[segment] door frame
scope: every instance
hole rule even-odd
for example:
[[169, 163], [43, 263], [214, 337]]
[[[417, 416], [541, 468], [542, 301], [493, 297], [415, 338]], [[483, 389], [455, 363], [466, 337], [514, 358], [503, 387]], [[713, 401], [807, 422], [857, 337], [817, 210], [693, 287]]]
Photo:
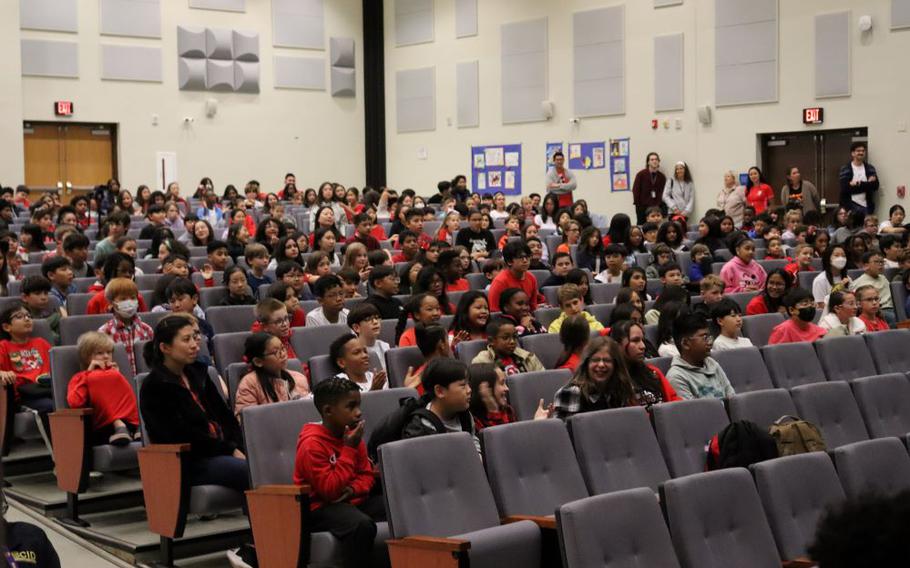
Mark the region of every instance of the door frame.
[[[94, 128], [102, 128], [106, 129], [110, 132], [112, 156], [112, 177], [119, 180], [119, 123], [113, 123], [71, 121], [23, 120], [23, 138], [25, 135], [25, 129], [35, 126], [76, 126]], [[58, 189], [55, 187], [30, 186], [30, 189], [44, 191]], [[73, 190], [81, 190], [94, 189], [85, 186], [73, 186]]]

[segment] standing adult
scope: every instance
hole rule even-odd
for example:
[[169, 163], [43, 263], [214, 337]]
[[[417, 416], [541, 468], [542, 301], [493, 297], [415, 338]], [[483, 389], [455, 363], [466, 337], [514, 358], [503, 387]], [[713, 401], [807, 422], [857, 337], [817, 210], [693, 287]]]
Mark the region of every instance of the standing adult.
[[663, 194], [663, 201], [671, 218], [682, 221], [686, 223], [694, 208], [694, 196], [695, 190], [690, 171], [687, 164], [679, 160], [674, 167], [674, 175], [666, 183]]
[[753, 166], [748, 171], [748, 179], [745, 190], [747, 202], [755, 211], [757, 216], [767, 210], [773, 198], [773, 190], [767, 182], [761, 170], [757, 166]]
[[469, 198], [470, 192], [467, 187], [467, 181], [466, 176], [459, 174], [452, 179], [450, 188], [451, 196], [453, 197], [459, 202], [463, 203]]
[[799, 168], [795, 166], [791, 166], [788, 171], [787, 182], [781, 189], [781, 202], [785, 206], [793, 202], [801, 207], [804, 215], [811, 211], [820, 211], [820, 199], [818, 191], [815, 185], [808, 181], [802, 179]]
[[851, 162], [841, 167], [839, 172], [840, 192], [840, 205], [852, 211], [860, 211], [871, 214], [875, 212], [874, 196], [880, 185], [875, 167], [866, 162], [866, 142], [853, 142], [851, 146]]
[[716, 200], [717, 207], [733, 219], [735, 225], [738, 229], [742, 225], [744, 209], [746, 204], [746, 200], [745, 189], [736, 183], [736, 178], [732, 171], [728, 170], [724, 175], [724, 186], [719, 193]]
[[649, 152], [646, 159], [646, 167], [636, 174], [632, 188], [633, 200], [636, 210], [637, 224], [641, 226], [646, 220], [646, 211], [649, 207], [662, 206], [663, 191], [667, 181], [665, 175], [659, 170], [660, 164], [660, 156], [655, 152]]
[[565, 155], [560, 151], [556, 151], [553, 156], [553, 165], [548, 170], [546, 176], [546, 185], [547, 191], [554, 193], [559, 197], [559, 208], [565, 208], [570, 207], [574, 201], [572, 192], [577, 186], [577, 182], [575, 177], [571, 170], [565, 167]]
[[100, 185], [95, 187], [92, 197], [95, 201], [99, 215], [104, 216], [111, 212], [117, 204], [121, 187], [119, 182], [116, 178], [112, 178], [104, 185]]

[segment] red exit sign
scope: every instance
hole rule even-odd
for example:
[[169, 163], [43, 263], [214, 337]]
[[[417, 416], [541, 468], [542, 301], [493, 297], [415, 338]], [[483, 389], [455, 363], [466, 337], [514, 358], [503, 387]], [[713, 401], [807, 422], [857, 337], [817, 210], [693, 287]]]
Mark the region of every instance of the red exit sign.
[[74, 111], [74, 107], [73, 102], [69, 101], [56, 101], [54, 104], [55, 115], [60, 116], [71, 116]]
[[803, 120], [804, 124], [822, 124], [824, 117], [824, 110], [820, 106], [815, 108], [809, 108], [803, 109]]

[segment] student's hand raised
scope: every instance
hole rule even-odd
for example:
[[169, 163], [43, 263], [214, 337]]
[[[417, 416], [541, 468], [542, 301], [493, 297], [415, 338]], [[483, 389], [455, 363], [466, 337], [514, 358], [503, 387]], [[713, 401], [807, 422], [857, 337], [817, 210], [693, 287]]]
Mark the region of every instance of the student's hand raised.
[[538, 407], [535, 412], [534, 420], [552, 418], [554, 411], [554, 406], [552, 402], [546, 407], [544, 407], [544, 399], [540, 399]]
[[470, 333], [466, 330], [461, 330], [454, 334], [453, 337], [451, 347], [454, 349], [460, 342], [470, 340]]
[[386, 371], [382, 370], [376, 370], [374, 374], [370, 390], [381, 390], [387, 382], [387, 375]]
[[360, 420], [357, 425], [353, 428], [346, 426], [343, 438], [344, 444], [350, 447], [354, 448], [358, 447], [362, 439], [364, 432], [365, 424], [364, 420]]
[[205, 263], [202, 268], [201, 273], [205, 280], [209, 280], [213, 278], [214, 274], [214, 270], [211, 264]]
[[404, 380], [404, 386], [407, 387], [416, 388], [420, 381], [419, 375], [415, 374], [413, 368], [409, 366], [406, 373]]

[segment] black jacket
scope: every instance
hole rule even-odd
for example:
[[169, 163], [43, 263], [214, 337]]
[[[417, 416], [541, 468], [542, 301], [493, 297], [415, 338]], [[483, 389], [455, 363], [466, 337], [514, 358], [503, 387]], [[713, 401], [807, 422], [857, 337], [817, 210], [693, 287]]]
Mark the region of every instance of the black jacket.
[[373, 305], [376, 307], [380, 314], [381, 319], [398, 319], [400, 316], [403, 309], [401, 301], [397, 298], [393, 297], [387, 298], [373, 294], [364, 301]]
[[[191, 455], [196, 458], [230, 455], [237, 449], [243, 447], [240, 427], [214, 382], [209, 378], [207, 366], [197, 362], [185, 367], [185, 373], [190, 385], [204, 407], [204, 412], [188, 390], [182, 386], [180, 378], [162, 366], [154, 368], [145, 379], [140, 390], [140, 410], [151, 442], [158, 444], [191, 443]], [[209, 420], [219, 424], [222, 434], [221, 439], [211, 436], [209, 428]]]

